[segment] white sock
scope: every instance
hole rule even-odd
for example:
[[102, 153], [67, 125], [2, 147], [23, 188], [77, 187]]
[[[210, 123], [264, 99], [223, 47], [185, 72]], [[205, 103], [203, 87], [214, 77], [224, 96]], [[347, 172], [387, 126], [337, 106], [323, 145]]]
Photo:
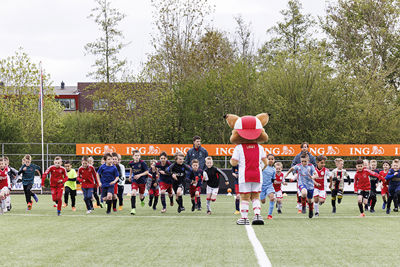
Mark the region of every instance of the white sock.
[[316, 213], [319, 213], [319, 204], [318, 203], [314, 203], [314, 208]]
[[249, 202], [247, 201], [242, 200], [240, 206], [242, 218], [248, 218], [248, 212], [249, 206]]
[[253, 207], [253, 211], [255, 215], [260, 215], [260, 211], [261, 207], [260, 199], [254, 199], [252, 202]]

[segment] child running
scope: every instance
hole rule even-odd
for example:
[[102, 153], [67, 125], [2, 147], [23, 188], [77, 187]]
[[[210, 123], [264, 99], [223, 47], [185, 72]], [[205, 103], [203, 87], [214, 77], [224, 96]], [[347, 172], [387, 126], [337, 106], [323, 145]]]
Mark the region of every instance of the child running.
[[35, 194], [31, 191], [33, 186], [34, 182], [35, 173], [38, 173], [41, 178], [42, 174], [42, 171], [40, 167], [30, 162], [32, 160], [30, 155], [25, 155], [23, 159], [24, 163], [21, 167], [18, 173], [20, 176], [22, 173], [22, 182], [26, 201], [27, 205], [27, 210], [31, 210], [32, 208], [32, 196], [36, 203], [37, 201], [38, 203], [38, 198], [36, 194]]
[[96, 188], [96, 184], [101, 186], [101, 184], [96, 174], [96, 171], [93, 166], [89, 165], [88, 158], [87, 156], [83, 156], [81, 162], [82, 166], [78, 169], [78, 180], [81, 184], [81, 188], [83, 193], [84, 199], [84, 201], [86, 205], [87, 210], [87, 214], [91, 213], [93, 209], [92, 198], [94, 189]]
[[318, 185], [315, 185], [313, 198], [314, 196], [314, 201], [315, 217], [319, 217], [319, 206], [323, 204], [325, 202], [326, 196], [326, 188], [328, 177], [330, 177], [330, 174], [329, 169], [325, 168], [326, 157], [322, 155], [320, 155], [316, 157], [317, 167], [316, 169], [315, 180]]
[[[270, 201], [269, 202], [269, 206], [268, 215], [267, 219], [272, 219], [272, 215], [275, 202], [275, 190], [273, 186], [274, 180], [275, 180], [276, 172], [274, 166], [275, 159], [273, 154], [268, 154], [267, 157], [267, 164], [264, 168], [262, 172], [263, 181], [260, 195], [260, 199], [263, 204], [267, 203], [266, 202], [266, 196], [268, 196]], [[260, 218], [262, 219], [261, 215]]]
[[159, 193], [159, 175], [158, 170], [156, 167], [157, 160], [151, 160], [150, 162], [150, 166], [149, 173], [147, 181], [147, 187], [149, 194], [149, 207], [152, 207], [155, 211], [158, 203]]
[[[368, 201], [368, 203], [370, 207], [370, 212], [373, 213], [375, 212], [375, 208], [374, 210], [377, 200], [377, 186], [380, 180], [376, 177], [372, 176], [368, 177], [370, 178], [371, 189]], [[379, 174], [380, 172], [377, 168], [377, 161], [375, 160], [370, 160], [370, 165], [371, 171], [372, 171]]]
[[347, 177], [349, 186], [351, 184], [351, 180], [350, 177], [345, 169], [343, 169], [344, 165], [344, 160], [340, 158], [336, 158], [335, 161], [336, 168], [331, 172], [331, 177], [330, 175], [329, 182], [330, 182], [329, 187], [331, 191], [331, 195], [332, 213], [336, 213], [336, 198], [338, 202], [339, 205], [341, 202], [343, 197], [344, 187], [344, 178]]
[[131, 210], [130, 214], [135, 216], [136, 212], [136, 201], [137, 191], [139, 191], [140, 201], [143, 208], [145, 204], [144, 199], [145, 188], [147, 181], [146, 177], [148, 176], [148, 168], [145, 162], [139, 158], [142, 156], [138, 150], [133, 150], [132, 153], [133, 157], [133, 161], [129, 162], [130, 170], [129, 181], [132, 182], [131, 205]]
[[282, 183], [283, 185], [287, 185], [287, 184], [283, 178], [284, 176], [282, 172], [283, 166], [281, 162], [277, 162], [274, 164], [275, 170], [275, 179], [273, 184], [275, 192], [275, 196], [277, 203], [277, 210], [278, 214], [281, 214], [282, 212], [282, 201], [283, 197], [282, 188]]
[[[382, 201], [383, 199], [382, 209], [385, 211], [388, 198], [388, 184], [386, 180], [387, 179], [383, 179], [382, 181], [381, 179], [382, 185], [381, 191]], [[379, 173], [383, 178], [387, 177], [385, 176], [388, 174], [390, 167], [390, 163], [386, 161], [385, 161], [382, 166], [383, 170]]]
[[207, 183], [207, 187], [206, 191], [207, 195], [207, 214], [210, 215], [211, 213], [211, 202], [215, 202], [218, 194], [220, 181], [219, 179], [221, 175], [224, 179], [226, 185], [229, 185], [229, 181], [228, 178], [224, 172], [218, 168], [214, 167], [213, 164], [213, 160], [210, 156], [205, 159], [206, 163], [206, 167], [204, 171], [203, 172], [204, 179]]
[[10, 183], [10, 179], [9, 179], [4, 158], [0, 158], [0, 215], [2, 215], [3, 214], [5, 209], [6, 209], [6, 203], [5, 201], [7, 197], [10, 193], [11, 184]]
[[199, 162], [197, 159], [193, 159], [191, 163], [192, 165], [192, 170], [191, 170], [189, 175], [190, 185], [190, 193], [192, 205], [192, 213], [196, 209], [201, 212], [201, 201], [200, 197], [201, 189], [203, 181], [203, 172], [199, 167]]
[[394, 201], [394, 212], [398, 212], [398, 203], [400, 192], [400, 161], [399, 159], [395, 159], [392, 163], [392, 167], [388, 172], [385, 178], [389, 183], [388, 192], [389, 190], [389, 196], [387, 204], [386, 213], [390, 215], [391, 202]]
[[240, 214], [240, 196], [238, 179], [239, 177], [239, 167], [238, 165], [232, 167], [232, 176], [234, 177], [235, 193], [235, 210], [234, 214], [236, 215]]
[[111, 212], [112, 201], [114, 193], [115, 184], [117, 183], [119, 178], [119, 174], [117, 168], [113, 163], [113, 158], [111, 154], [110, 153], [106, 153], [103, 157], [105, 164], [104, 164], [100, 166], [98, 172], [97, 170], [98, 175], [98, 179], [101, 176], [99, 186], [101, 186], [101, 192], [102, 192], [101, 196], [103, 200], [104, 201], [105, 201], [107, 205], [107, 209], [106, 214], [110, 214]]
[[56, 203], [57, 207], [57, 215], [59, 216], [61, 215], [62, 199], [63, 191], [64, 187], [64, 183], [68, 180], [68, 176], [65, 168], [61, 166], [62, 164], [62, 160], [60, 156], [56, 156], [54, 160], [54, 165], [51, 166], [43, 173], [42, 178], [42, 188], [44, 185], [45, 180], [48, 174], [49, 176], [50, 174], [50, 185], [52, 197], [53, 201]]
[[118, 160], [118, 164], [121, 170], [119, 179], [118, 184], [118, 190], [117, 194], [119, 202], [119, 205], [118, 210], [123, 210], [123, 200], [125, 184], [126, 176], [125, 167], [122, 163], [121, 165], [121, 155], [119, 154], [117, 154]]
[[76, 206], [75, 208], [76, 200], [76, 186], [77, 174], [75, 170], [76, 169], [73, 169], [71, 164], [70, 161], [65, 161], [64, 166], [67, 172], [68, 178], [64, 185], [64, 204], [63, 206], [64, 208], [68, 206], [68, 198], [70, 194], [71, 199], [71, 203], [72, 211], [76, 211]]
[[313, 218], [313, 207], [312, 200], [314, 192], [314, 185], [320, 185], [314, 180], [314, 176], [316, 172], [313, 165], [309, 163], [308, 156], [305, 152], [300, 157], [301, 163], [291, 167], [285, 175], [284, 178], [286, 178], [288, 174], [294, 171], [298, 174], [298, 184], [301, 191], [302, 213], [306, 213], [306, 201], [309, 205], [309, 218]]
[[172, 181], [172, 188], [176, 195], [176, 201], [178, 204], [178, 210], [177, 208], [178, 213], [185, 210], [184, 206], [183, 205], [183, 198], [182, 198], [186, 173], [190, 171], [190, 167], [188, 165], [184, 164], [184, 154], [179, 151], [175, 153], [175, 162], [169, 166], [166, 170], [166, 173], [171, 175], [173, 180]]
[[[93, 189], [93, 196], [96, 202], [96, 205], [95, 203], [94, 208], [99, 208], [99, 207], [103, 208], [103, 204], [100, 201], [99, 195], [98, 194], [98, 190], [102, 188], [97, 184], [96, 185]], [[93, 157], [88, 157], [88, 164], [93, 167], [94, 167], [94, 161]], [[95, 167], [96, 173], [98, 169], [98, 168], [96, 169]], [[104, 162], [102, 162], [101, 165], [105, 163]], [[103, 159], [101, 160], [103, 161]]]
[[358, 204], [360, 212], [360, 216], [358, 217], [365, 217], [364, 209], [363, 206], [363, 202], [366, 206], [368, 200], [371, 187], [370, 182], [369, 176], [372, 176], [380, 178], [382, 177], [378, 174], [369, 170], [367, 167], [366, 169], [363, 163], [363, 159], [362, 161], [361, 159], [356, 161], [356, 167], [357, 171], [354, 177], [354, 191], [358, 196]]
[[159, 179], [161, 192], [161, 198], [162, 208], [161, 213], [165, 213], [166, 211], [166, 201], [165, 196], [168, 192], [168, 194], [170, 201], [170, 206], [174, 205], [173, 199], [172, 184], [172, 176], [166, 172], [166, 170], [171, 164], [167, 157], [167, 153], [163, 151], [163, 152], [160, 153], [160, 157], [158, 162], [156, 164], [156, 168], [157, 168], [160, 175]]

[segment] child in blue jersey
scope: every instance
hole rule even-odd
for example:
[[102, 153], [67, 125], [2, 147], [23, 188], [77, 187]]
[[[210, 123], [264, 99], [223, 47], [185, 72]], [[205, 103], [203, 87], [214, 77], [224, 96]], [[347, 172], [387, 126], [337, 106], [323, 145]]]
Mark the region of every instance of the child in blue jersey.
[[273, 186], [273, 183], [275, 179], [276, 172], [274, 166], [275, 159], [273, 154], [268, 154], [267, 157], [267, 164], [264, 168], [262, 174], [263, 178], [263, 182], [260, 197], [261, 202], [264, 204], [266, 203], [266, 196], [268, 196], [270, 201], [269, 204], [268, 216], [267, 218], [272, 220], [272, 216], [275, 199], [275, 190]]
[[35, 173], [37, 173], [41, 176], [42, 176], [42, 172], [40, 167], [36, 165], [31, 163], [31, 156], [29, 155], [25, 155], [23, 162], [24, 162], [20, 169], [18, 173], [19, 175], [22, 174], [22, 182], [25, 196], [27, 204], [27, 210], [31, 210], [32, 208], [32, 202], [31, 198], [32, 196], [37, 203], [38, 201], [38, 197], [31, 190], [34, 183], [34, 179]]
[[162, 208], [161, 213], [165, 213], [166, 211], [166, 202], [165, 195], [168, 194], [170, 201], [170, 206], [174, 205], [173, 199], [172, 184], [172, 176], [166, 172], [167, 168], [172, 164], [169, 160], [168, 162], [167, 153], [163, 151], [160, 154], [159, 162], [156, 163], [156, 168], [157, 168], [160, 175], [159, 180], [160, 183], [161, 197]]
[[234, 177], [235, 193], [235, 210], [234, 214], [236, 215], [240, 214], [240, 199], [239, 186], [238, 181], [239, 173], [239, 169], [238, 165], [233, 167], [232, 168], [232, 176]]
[[132, 182], [131, 205], [132, 209], [131, 211], [131, 215], [136, 215], [136, 199], [137, 191], [139, 191], [140, 200], [141, 202], [141, 206], [144, 207], [145, 203], [144, 204], [145, 195], [144, 197], [146, 182], [147, 184], [147, 178], [149, 173], [147, 165], [144, 161], [140, 159], [142, 154], [137, 150], [133, 150], [132, 153], [133, 157], [133, 161], [129, 162], [130, 170], [129, 181]]
[[190, 193], [192, 205], [192, 212], [197, 208], [198, 211], [201, 211], [201, 201], [200, 197], [201, 189], [203, 181], [203, 170], [199, 169], [199, 160], [195, 159], [193, 159], [191, 165], [192, 163], [192, 168], [190, 172], [189, 171], [190, 189]]
[[100, 182], [99, 186], [101, 187], [102, 191], [101, 195], [102, 199], [106, 202], [107, 206], [107, 214], [110, 214], [111, 212], [112, 201], [113, 197], [115, 184], [117, 183], [119, 179], [119, 175], [118, 171], [116, 167], [113, 163], [113, 158], [111, 154], [110, 153], [106, 153], [103, 157], [104, 161], [105, 159], [105, 164], [101, 165], [97, 171]]
[[389, 183], [389, 187], [388, 188], [389, 192], [389, 196], [386, 209], [387, 207], [386, 213], [390, 215], [390, 208], [392, 200], [393, 200], [394, 204], [394, 210], [392, 211], [398, 212], [398, 203], [400, 195], [400, 163], [399, 159], [395, 159], [392, 163], [392, 167], [388, 172], [385, 178]]
[[288, 175], [288, 174], [294, 171], [298, 174], [298, 184], [301, 191], [302, 213], [306, 213], [306, 200], [309, 205], [309, 218], [313, 218], [313, 206], [312, 202], [314, 191], [314, 185], [320, 185], [314, 181], [316, 173], [315, 166], [309, 163], [308, 154], [304, 153], [300, 155], [301, 163], [291, 167], [285, 175], [284, 180]]

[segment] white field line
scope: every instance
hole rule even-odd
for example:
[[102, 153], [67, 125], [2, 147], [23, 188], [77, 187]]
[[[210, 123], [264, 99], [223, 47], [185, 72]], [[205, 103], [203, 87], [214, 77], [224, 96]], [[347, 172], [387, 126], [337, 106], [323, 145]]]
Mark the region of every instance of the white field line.
[[248, 237], [252, 245], [256, 256], [260, 267], [270, 267], [272, 266], [270, 261], [265, 252], [265, 251], [257, 237], [252, 226], [251, 225], [247, 225], [245, 226], [246, 228]]

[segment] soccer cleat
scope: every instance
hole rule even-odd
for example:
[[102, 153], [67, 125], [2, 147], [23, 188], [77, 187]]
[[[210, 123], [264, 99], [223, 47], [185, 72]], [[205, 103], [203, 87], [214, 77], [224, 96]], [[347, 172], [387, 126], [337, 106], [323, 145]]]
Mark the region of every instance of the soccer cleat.
[[248, 218], [241, 218], [237, 220], [236, 223], [238, 225], [248, 225], [250, 224]]
[[166, 209], [163, 209], [162, 208], [161, 213], [166, 213]]
[[362, 213], [358, 216], [361, 217], [365, 217], [365, 213]]
[[172, 201], [170, 201], [170, 206], [174, 206], [174, 202]]
[[75, 212], [76, 211], [76, 207], [72, 207], [72, 211]]
[[309, 216], [308, 214], [309, 218], [312, 218], [314, 214], [312, 209], [309, 209]]
[[202, 209], [203, 208], [199, 207], [198, 206], [197, 211], [201, 211]]
[[145, 205], [144, 199], [142, 202], [141, 200], [141, 206], [144, 207]]
[[68, 206], [67, 202], [66, 204], [65, 202], [62, 207], [64, 208]]
[[106, 211], [107, 216], [108, 215], [111, 214], [111, 211]]
[[382, 208], [384, 211], [386, 207], [386, 203], [383, 203], [382, 206]]
[[398, 208], [395, 208], [394, 207], [393, 212], [398, 212]]
[[87, 210], [86, 214], [90, 214], [92, 211], [93, 210]]
[[152, 199], [150, 199], [148, 203], [149, 207], [153, 206], [152, 205]]
[[370, 209], [370, 213], [375, 213], [375, 210], [374, 209]]
[[366, 212], [367, 211], [369, 210], [369, 207], [367, 203], [364, 208]]
[[268, 220], [272, 220], [273, 216], [272, 218], [272, 215], [268, 215], [267, 218]]
[[57, 210], [57, 216], [61, 216], [61, 211], [59, 210]]
[[185, 207], [183, 205], [181, 208], [181, 211], [185, 211]]
[[300, 210], [299, 209], [297, 213], [300, 214], [303, 212]]
[[131, 215], [135, 215], [136, 213], [136, 212], [135, 208], [133, 208], [130, 213]]
[[[252, 221], [252, 225], [264, 225], [264, 221], [261, 215], [255, 215]], [[272, 219], [272, 216], [271, 217]]]
[[279, 209], [277, 210], [278, 214], [282, 214], [282, 211]]
[[240, 211], [236, 210], [234, 213], [234, 215], [236, 215], [240, 214]]
[[315, 214], [315, 217], [319, 217], [319, 213], [317, 211]]
[[104, 208], [104, 203], [100, 203], [100, 207], [103, 208]]
[[153, 209], [154, 211], [158, 209], [154, 206]]
[[211, 215], [212, 211], [211, 213], [211, 210], [208, 210], [207, 213], [207, 215]]
[[333, 207], [332, 209], [332, 213], [336, 213], [336, 207]]
[[113, 208], [113, 212], [117, 212], [117, 209], [115, 208]]
[[8, 213], [10, 210], [11, 212], [12, 207], [11, 202], [10, 204], [7, 208]]
[[97, 204], [96, 202], [93, 206], [93, 208], [100, 208]]
[[39, 202], [37, 201], [39, 200], [36, 194], [33, 194], [33, 199], [34, 197], [35, 202]]
[[390, 214], [390, 209], [387, 209], [386, 212], [386, 214]]
[[182, 213], [180, 212], [182, 211], [180, 207], [177, 208], [178, 213]]
[[121, 211], [123, 210], [123, 206], [119, 206], [118, 210]]
[[303, 206], [301, 211], [304, 215], [306, 212], [306, 206]]
[[27, 206], [27, 210], [31, 210], [32, 208], [32, 203], [28, 203]]
[[338, 204], [341, 204], [342, 199], [340, 198], [338, 198]]

